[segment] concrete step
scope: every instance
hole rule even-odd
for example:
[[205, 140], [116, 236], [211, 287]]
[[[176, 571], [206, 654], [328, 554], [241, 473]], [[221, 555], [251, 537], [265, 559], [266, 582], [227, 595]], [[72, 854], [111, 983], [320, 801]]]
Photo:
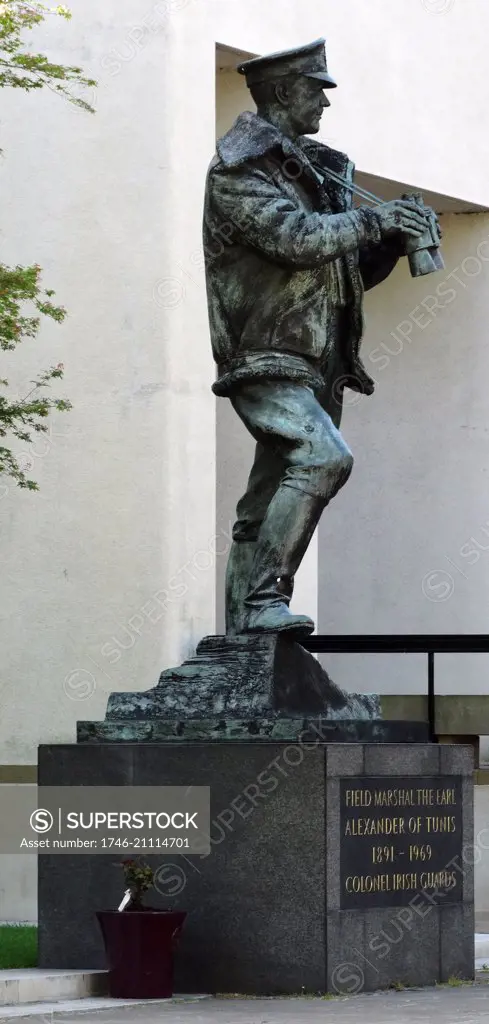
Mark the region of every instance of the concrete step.
[[104, 970], [57, 970], [33, 968], [0, 971], [0, 1007], [31, 1003], [52, 1002], [60, 1000], [77, 1000], [89, 997], [102, 996], [106, 995], [108, 971]]
[[[0, 1006], [0, 1023], [14, 1019], [34, 1018], [31, 1024], [36, 1024], [36, 1019], [41, 1024], [53, 1023], [53, 1014], [71, 1013], [75, 1014], [78, 1020], [79, 1015], [102, 1010], [117, 1009], [128, 1006], [139, 1006], [152, 1005], [156, 1008], [165, 1004], [172, 1004], [193, 1003], [208, 999], [210, 996], [193, 995], [183, 996], [175, 995], [172, 999], [156, 1000], [136, 1000], [114, 999], [107, 997], [92, 997], [54, 1001], [46, 1001], [13, 1005]], [[91, 1024], [92, 1018], [87, 1017], [88, 1024]]]

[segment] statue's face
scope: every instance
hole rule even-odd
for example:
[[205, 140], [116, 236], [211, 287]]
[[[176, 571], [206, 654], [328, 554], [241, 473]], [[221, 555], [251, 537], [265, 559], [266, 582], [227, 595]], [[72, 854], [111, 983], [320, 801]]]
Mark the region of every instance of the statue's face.
[[289, 84], [288, 108], [292, 127], [297, 135], [314, 134], [319, 131], [320, 123], [324, 108], [329, 107], [330, 103], [325, 94], [323, 82], [303, 76], [298, 76]]

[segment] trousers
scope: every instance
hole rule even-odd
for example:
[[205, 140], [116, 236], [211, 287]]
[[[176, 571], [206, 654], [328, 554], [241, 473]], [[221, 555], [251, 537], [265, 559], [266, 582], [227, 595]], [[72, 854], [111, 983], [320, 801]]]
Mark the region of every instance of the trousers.
[[279, 381], [262, 381], [242, 386], [232, 399], [234, 409], [256, 442], [255, 457], [245, 493], [237, 504], [237, 517], [233, 529], [233, 539], [238, 542], [256, 541], [271, 501], [280, 486], [285, 485], [319, 499], [324, 506], [332, 499], [349, 476], [353, 463], [353, 457], [339, 430], [342, 408], [342, 392], [334, 393], [331, 389], [320, 401], [310, 388], [298, 384]]

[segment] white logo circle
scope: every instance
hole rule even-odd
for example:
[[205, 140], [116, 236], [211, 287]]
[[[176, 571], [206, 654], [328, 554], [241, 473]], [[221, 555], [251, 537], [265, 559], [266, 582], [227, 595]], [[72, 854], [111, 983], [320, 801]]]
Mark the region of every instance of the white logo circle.
[[155, 872], [153, 882], [154, 886], [159, 893], [164, 896], [175, 896], [181, 893], [185, 887], [187, 879], [184, 870], [178, 865], [174, 863], [160, 865]]
[[455, 586], [453, 576], [445, 570], [436, 569], [438, 570], [432, 570], [425, 575], [422, 581], [422, 591], [425, 597], [432, 602], [437, 603], [446, 601], [452, 596]]
[[[345, 374], [335, 379], [332, 389], [332, 396], [334, 401], [340, 406], [350, 407], [358, 404], [363, 396], [363, 391], [351, 390], [351, 381], [358, 383], [357, 378], [351, 374]], [[345, 395], [345, 388], [347, 392]]]
[[71, 81], [67, 87], [67, 93], [77, 101], [81, 101], [86, 103], [90, 106], [95, 109], [97, 100], [97, 86], [92, 86], [80, 81]]
[[423, 7], [430, 13], [434, 14], [447, 13], [454, 7], [455, 0], [421, 0]]
[[82, 668], [74, 670], [66, 676], [63, 685], [66, 696], [73, 700], [80, 701], [91, 697], [96, 688], [96, 680], [92, 673], [88, 670]]
[[178, 278], [172, 277], [168, 277], [158, 281], [153, 290], [153, 298], [156, 304], [161, 308], [173, 309], [177, 307], [185, 297], [185, 289], [183, 284]]
[[333, 990], [339, 995], [351, 995], [358, 994], [364, 987], [365, 980], [363, 971], [357, 964], [350, 962], [345, 962], [340, 964], [332, 971], [331, 982]]
[[48, 831], [53, 827], [54, 819], [50, 811], [42, 808], [37, 808], [30, 816], [30, 825], [33, 830], [38, 833], [43, 833]]

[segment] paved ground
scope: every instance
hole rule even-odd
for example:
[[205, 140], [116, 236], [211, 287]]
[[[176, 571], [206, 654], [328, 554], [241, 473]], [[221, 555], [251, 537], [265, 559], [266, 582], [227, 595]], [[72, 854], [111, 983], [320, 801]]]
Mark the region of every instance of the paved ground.
[[[431, 989], [402, 991], [334, 999], [208, 999], [192, 1003], [177, 1003], [165, 1002], [100, 1010], [88, 1010], [83, 1013], [51, 1013], [23, 1018], [29, 1024], [61, 1024], [65, 1021], [71, 1024], [95, 1024], [320, 1024], [442, 1024], [489, 1024], [489, 984], [476, 984]], [[0, 1007], [0, 1021], [7, 1020]]]

